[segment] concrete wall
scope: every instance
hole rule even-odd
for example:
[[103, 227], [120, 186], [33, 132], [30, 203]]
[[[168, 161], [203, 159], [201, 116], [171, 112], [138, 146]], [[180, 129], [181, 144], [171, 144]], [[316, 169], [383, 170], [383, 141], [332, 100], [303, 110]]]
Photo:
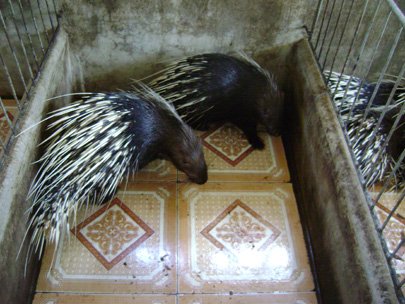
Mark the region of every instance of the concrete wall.
[[285, 89], [288, 102], [284, 139], [294, 186], [303, 221], [311, 241], [321, 293], [321, 297], [324, 303], [398, 303], [386, 260], [360, 183], [327, 90], [307, 41], [303, 40], [294, 46], [289, 61], [289, 73], [290, 77]]
[[[207, 51], [224, 51], [241, 49], [254, 53], [259, 62], [275, 71], [283, 83], [289, 99], [290, 113], [287, 123], [289, 129], [285, 137], [290, 139], [286, 145], [290, 152], [290, 165], [295, 168], [293, 174], [299, 201], [302, 205], [303, 218], [307, 219], [314, 247], [316, 264], [320, 279], [325, 303], [395, 303], [393, 290], [386, 265], [364, 199], [335, 118], [308, 46], [301, 42], [302, 49], [291, 50], [286, 45], [304, 37], [302, 26], [310, 23], [318, 0], [297, 1], [277, 0], [234, 1], [182, 0], [160, 1], [66, 0], [61, 4], [64, 11], [63, 27], [67, 33], [61, 32], [43, 72], [24, 120], [23, 128], [37, 121], [47, 109], [43, 101], [46, 97], [72, 90], [68, 85], [76, 72], [83, 73], [86, 90], [110, 90], [129, 87], [129, 78], [138, 78], [160, 68], [167, 59]], [[23, 260], [14, 261], [25, 227], [24, 215], [27, 205], [24, 198], [30, 179], [32, 167], [28, 164], [35, 158], [39, 128], [18, 138], [11, 152], [10, 166], [0, 176], [0, 200], [2, 207], [0, 235], [0, 298], [6, 303], [24, 303], [29, 301], [29, 291], [34, 285], [35, 269], [38, 263], [34, 260], [30, 265], [29, 277], [23, 278]], [[280, 45], [278, 49], [268, 52], [269, 47]], [[72, 63], [77, 59], [81, 64]], [[70, 49], [67, 41], [69, 35]]]
[[180, 0], [162, 1], [158, 0], [144, 1], [123, 0], [119, 1], [101, 0], [94, 1], [75, 0], [63, 2], [62, 8], [64, 13], [63, 24], [70, 37], [72, 49], [81, 61], [85, 77], [86, 90], [112, 90], [118, 88], [128, 88], [131, 78], [139, 78], [162, 67], [162, 62], [174, 57], [183, 57], [195, 53], [219, 51], [224, 52], [232, 50], [258, 51], [272, 46], [291, 42], [291, 37], [299, 35], [303, 26], [316, 7], [317, 0], [296, 1], [276, 0], [254, 0], [250, 1], [240, 0], [224, 1], [202, 0]]
[[[0, 1], [0, 9], [3, 21], [4, 19], [5, 31], [2, 22], [0, 22], [0, 51], [1, 57], [5, 64], [18, 97], [21, 98], [24, 93], [23, 80], [28, 85], [32, 80], [29, 71], [30, 66], [34, 76], [34, 78], [45, 55], [52, 38], [52, 25], [55, 30], [57, 24], [57, 20], [53, 3], [57, 2], [43, 0], [31, 1], [23, 0], [21, 1]], [[0, 64], [0, 93], [2, 97], [13, 97], [12, 90], [10, 89], [9, 80], [1, 62]], [[22, 14], [19, 6], [20, 2], [22, 6]]]
[[[27, 262], [26, 274], [24, 267], [26, 263], [27, 251], [27, 241], [23, 246], [19, 258], [17, 254], [23, 241], [27, 225], [27, 216], [26, 212], [30, 205], [26, 198], [34, 167], [31, 163], [37, 158], [38, 150], [37, 145], [40, 139], [41, 127], [36, 127], [22, 134], [15, 140], [6, 159], [6, 165], [0, 174], [0, 203], [1, 207], [0, 220], [0, 302], [17, 304], [22, 303], [31, 303], [31, 299], [36, 283], [40, 262], [35, 255], [31, 255]], [[45, 99], [73, 89], [70, 85], [74, 82], [69, 71], [63, 63], [70, 62], [70, 58], [67, 36], [62, 30], [57, 37], [45, 64], [39, 80], [32, 92], [30, 101], [22, 111], [21, 131], [27, 129], [41, 120], [44, 115], [48, 110], [49, 103], [45, 103]]]

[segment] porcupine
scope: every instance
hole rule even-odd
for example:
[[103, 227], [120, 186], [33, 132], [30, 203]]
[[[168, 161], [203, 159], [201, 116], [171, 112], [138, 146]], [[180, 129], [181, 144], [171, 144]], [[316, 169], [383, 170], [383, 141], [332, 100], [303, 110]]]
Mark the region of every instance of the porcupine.
[[[391, 173], [393, 168], [401, 153], [405, 148], [405, 117], [398, 117], [398, 115], [405, 102], [405, 88], [399, 85], [392, 96], [392, 101], [386, 105], [396, 82], [389, 80], [384, 80], [378, 84], [376, 83], [369, 83], [357, 77], [328, 71], [323, 73], [328, 80], [328, 85], [338, 111], [346, 128], [351, 145], [360, 170], [366, 182], [366, 186], [370, 186], [379, 181], [384, 181]], [[405, 187], [405, 162], [402, 162], [395, 174], [395, 187], [401, 188]], [[397, 119], [396, 128], [392, 133], [389, 141], [387, 142], [390, 131]], [[377, 128], [379, 117], [385, 111], [386, 111], [379, 127]], [[364, 117], [366, 110], [368, 114]]]
[[194, 56], [174, 62], [163, 70], [148, 77], [150, 87], [173, 105], [183, 120], [194, 128], [202, 130], [206, 130], [210, 123], [216, 123], [228, 121], [234, 124], [243, 131], [251, 145], [255, 148], [262, 149], [264, 144], [257, 134], [257, 123], [262, 123], [269, 134], [277, 136], [280, 132], [283, 110], [283, 94], [279, 88], [273, 75], [259, 66], [255, 61], [241, 52], [238, 57], [216, 53], [209, 53]]
[[80, 100], [51, 113], [46, 120], [51, 118], [57, 120], [48, 126], [54, 133], [44, 141], [50, 142], [42, 158], [38, 161], [41, 165], [29, 192], [29, 196], [32, 200], [29, 228], [33, 229], [30, 245], [41, 252], [46, 239], [57, 243], [64, 228], [69, 231], [68, 222], [69, 216], [84, 204], [104, 202], [112, 197], [118, 185], [126, 175], [139, 169], [156, 158], [165, 158], [173, 162], [178, 169], [185, 172], [191, 181], [200, 184], [207, 182], [207, 169], [200, 140], [195, 136], [191, 128], [184, 123], [173, 108], [157, 94], [145, 86], [139, 85], [135, 93], [121, 92], [115, 93], [79, 93]]

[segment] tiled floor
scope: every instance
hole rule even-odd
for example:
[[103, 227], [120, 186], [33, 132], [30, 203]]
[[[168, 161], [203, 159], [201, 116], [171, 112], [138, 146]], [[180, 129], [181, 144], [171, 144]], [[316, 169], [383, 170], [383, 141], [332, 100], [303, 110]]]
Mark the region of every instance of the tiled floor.
[[[0, 109], [0, 142], [5, 143], [10, 135], [11, 131], [10, 126], [7, 120], [7, 117], [10, 122], [13, 122], [14, 119], [17, 115], [18, 111], [17, 106], [14, 100], [6, 99], [2, 99], [2, 101], [6, 109], [6, 115], [2, 109]], [[1, 144], [0, 147], [0, 152], [1, 154], [3, 148]]]
[[45, 253], [34, 303], [155, 303], [176, 303], [180, 304], [217, 303], [316, 303], [313, 280], [309, 265], [299, 217], [280, 138], [272, 138], [262, 132], [266, 145], [265, 151], [253, 151], [238, 130], [226, 125], [215, 131], [201, 134], [206, 148], [206, 157], [209, 168], [209, 182], [201, 186], [183, 182], [186, 177], [167, 162], [157, 161], [149, 165], [145, 171], [137, 174], [136, 180], [122, 186], [116, 197], [110, 204], [81, 211], [71, 229], [57, 248], [48, 247]]
[[[402, 203], [387, 223], [382, 234], [387, 242], [387, 246], [391, 254], [405, 237], [405, 204]], [[390, 213], [401, 198], [401, 193], [393, 192], [386, 192], [381, 196], [376, 205], [376, 211], [377, 217], [381, 225], [384, 225], [387, 218]], [[405, 278], [405, 247], [403, 244], [393, 257], [391, 261], [392, 265], [395, 269], [400, 282]], [[378, 192], [371, 192], [371, 196], [374, 200], [377, 196]], [[405, 286], [403, 286], [402, 290], [405, 294]]]

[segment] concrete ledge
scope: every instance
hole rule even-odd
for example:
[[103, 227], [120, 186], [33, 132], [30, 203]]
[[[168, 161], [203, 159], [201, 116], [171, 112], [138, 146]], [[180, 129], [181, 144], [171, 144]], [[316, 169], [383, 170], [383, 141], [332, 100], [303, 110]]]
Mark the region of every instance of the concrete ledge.
[[294, 46], [290, 60], [290, 78], [287, 84], [288, 112], [287, 116], [288, 126], [286, 146], [297, 196], [301, 211], [301, 216], [308, 226], [314, 253], [316, 269], [321, 291], [321, 298], [324, 303], [397, 303], [396, 295], [385, 257], [368, 206], [341, 129], [308, 42], [305, 38]]
[[[23, 247], [20, 257], [16, 259], [27, 225], [27, 217], [25, 213], [29, 206], [26, 196], [31, 179], [33, 168], [31, 164], [35, 159], [41, 128], [37, 127], [29, 130], [17, 138], [10, 149], [10, 153], [0, 179], [0, 202], [1, 206], [0, 219], [0, 298], [2, 303], [31, 303], [32, 293], [35, 287], [39, 262], [34, 256], [28, 262], [27, 275], [24, 277], [24, 267], [27, 249], [26, 243]], [[69, 56], [67, 35], [60, 29], [56, 36], [47, 58], [36, 86], [31, 92], [31, 97], [26, 104], [21, 121], [21, 130], [24, 130], [41, 120], [48, 107], [44, 100], [57, 93], [66, 83], [67, 72], [65, 63], [66, 56]]]

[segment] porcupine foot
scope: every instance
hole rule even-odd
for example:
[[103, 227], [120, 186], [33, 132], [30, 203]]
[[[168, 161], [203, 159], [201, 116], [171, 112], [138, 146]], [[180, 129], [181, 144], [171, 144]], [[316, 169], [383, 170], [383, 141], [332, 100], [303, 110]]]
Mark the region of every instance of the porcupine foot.
[[257, 134], [256, 123], [251, 121], [235, 121], [234, 124], [243, 131], [248, 141], [254, 149], [263, 150], [265, 146], [262, 140]]
[[265, 146], [262, 140], [256, 135], [253, 137], [248, 137], [248, 140], [251, 145], [254, 149], [263, 150]]

